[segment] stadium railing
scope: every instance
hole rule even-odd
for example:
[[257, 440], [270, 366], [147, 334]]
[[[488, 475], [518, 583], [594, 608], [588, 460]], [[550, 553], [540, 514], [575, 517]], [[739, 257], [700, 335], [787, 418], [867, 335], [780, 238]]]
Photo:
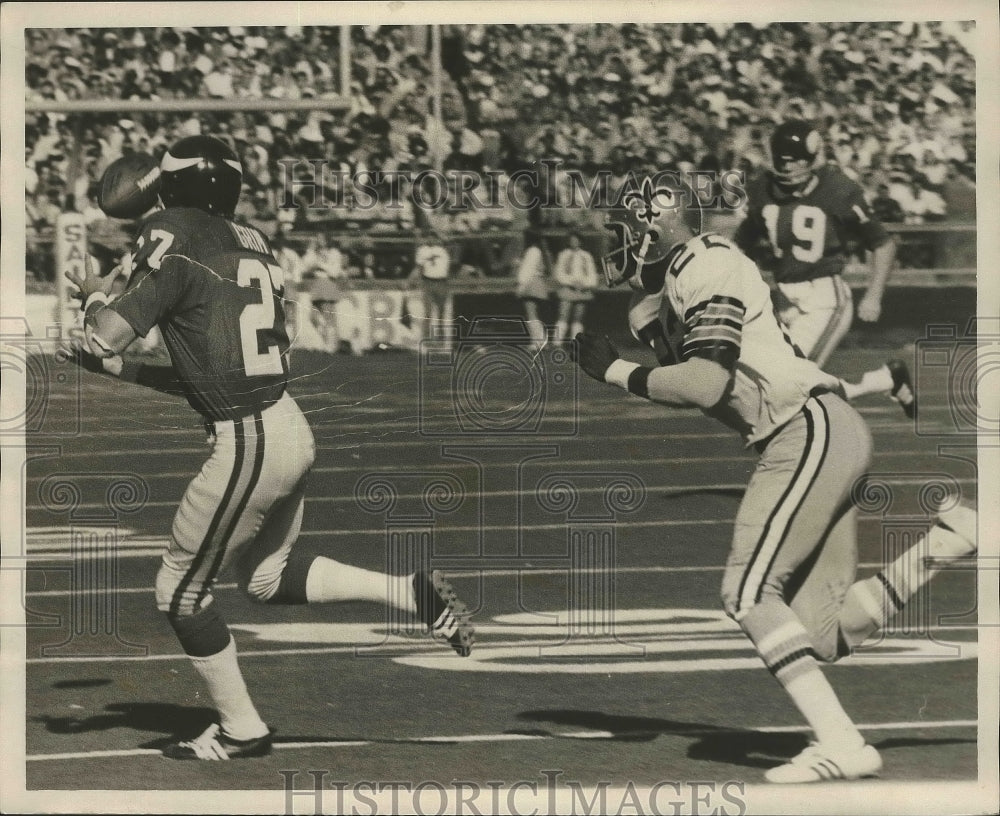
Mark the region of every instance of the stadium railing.
[[[886, 224], [887, 231], [899, 237], [898, 268], [889, 281], [889, 286], [930, 287], [976, 285], [976, 226], [974, 222], [938, 222], [922, 224]], [[513, 292], [516, 284], [514, 273], [524, 238], [523, 232], [509, 229], [485, 230], [441, 233], [445, 245], [453, 248], [452, 261], [457, 270], [473, 253], [475, 263], [467, 263], [479, 271], [475, 276], [453, 274], [453, 283], [459, 290]], [[403, 270], [402, 278], [411, 272], [413, 253], [420, 240], [419, 234], [387, 234], [380, 232], [324, 231], [330, 246], [341, 248], [349, 254], [373, 253], [379, 267], [386, 270]], [[29, 253], [34, 253], [42, 281], [56, 279], [52, 252], [53, 230], [44, 230], [29, 238]], [[535, 230], [545, 243], [552, 258], [563, 246], [569, 234], [567, 228], [554, 227]], [[128, 232], [111, 230], [102, 230], [96, 241], [108, 251], [124, 251], [128, 242]], [[851, 286], [863, 286], [867, 277], [867, 266], [859, 259], [854, 259], [845, 270], [845, 278]], [[599, 231], [579, 231], [585, 246], [597, 256], [606, 236]], [[318, 230], [297, 230], [288, 234], [289, 244], [304, 252], [309, 239]], [[379, 277], [365, 283], [380, 286], [398, 284], [399, 274]]]

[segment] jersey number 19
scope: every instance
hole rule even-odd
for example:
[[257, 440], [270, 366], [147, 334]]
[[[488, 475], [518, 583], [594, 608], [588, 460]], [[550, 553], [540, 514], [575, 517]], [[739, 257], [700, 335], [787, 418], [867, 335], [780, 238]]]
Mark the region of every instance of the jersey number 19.
[[[795, 259], [804, 263], [816, 263], [823, 257], [826, 232], [826, 213], [818, 207], [806, 204], [798, 204], [790, 209], [791, 254]], [[775, 257], [781, 258], [784, 252], [779, 243], [779, 217], [782, 213], [782, 208], [772, 203], [762, 207], [762, 214]]]

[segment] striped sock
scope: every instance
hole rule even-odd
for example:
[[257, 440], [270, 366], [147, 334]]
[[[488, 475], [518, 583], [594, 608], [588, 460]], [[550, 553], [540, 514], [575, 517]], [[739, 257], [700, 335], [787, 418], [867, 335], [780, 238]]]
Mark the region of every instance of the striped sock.
[[[955, 531], [943, 520], [939, 520], [926, 536], [921, 535], [914, 545], [873, 577], [857, 582], [848, 589], [839, 617], [842, 641], [850, 648], [858, 646], [877, 630], [887, 625], [939, 570], [941, 562], [969, 555], [975, 551], [974, 543]], [[966, 509], [967, 515], [974, 512]]]
[[754, 644], [768, 669], [784, 688], [814, 731], [818, 742], [836, 749], [851, 750], [863, 746], [864, 739], [841, 705], [835, 693], [819, 667], [810, 637], [793, 611], [782, 602], [766, 600], [752, 607], [739, 623]]

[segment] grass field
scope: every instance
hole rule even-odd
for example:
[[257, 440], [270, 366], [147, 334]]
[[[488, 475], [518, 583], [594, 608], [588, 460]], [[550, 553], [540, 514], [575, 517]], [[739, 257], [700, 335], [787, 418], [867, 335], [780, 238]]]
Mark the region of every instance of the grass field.
[[[79, 384], [53, 385], [45, 418], [55, 449], [34, 452], [27, 466], [28, 608], [26, 771], [27, 790], [284, 790], [290, 772], [296, 788], [313, 789], [308, 769], [328, 770], [325, 784], [366, 780], [543, 784], [556, 771], [561, 786], [654, 786], [665, 780], [710, 782], [715, 812], [741, 812], [735, 801], [720, 799], [724, 783], [739, 783], [745, 811], [765, 812], [762, 771], [799, 751], [809, 738], [804, 723], [718, 604], [719, 585], [735, 512], [754, 460], [733, 433], [699, 414], [653, 406], [580, 376], [575, 389], [550, 384], [537, 429], [502, 435], [469, 434], [454, 416], [453, 392], [420, 368], [418, 355], [403, 353], [350, 358], [295, 356], [292, 391], [310, 417], [319, 446], [299, 548], [378, 570], [401, 568], [391, 537], [401, 531], [425, 533], [431, 565], [446, 572], [476, 615], [477, 646], [468, 660], [387, 620], [385, 610], [365, 604], [270, 608], [250, 603], [224, 575], [215, 594], [236, 636], [248, 684], [264, 718], [277, 729], [276, 751], [268, 758], [228, 763], [176, 763], [162, 759], [157, 748], [175, 734], [197, 734], [212, 718], [210, 704], [153, 600], [152, 583], [176, 503], [208, 452], [196, 415], [183, 403], [86, 373]], [[826, 672], [845, 705], [884, 757], [883, 782], [836, 786], [835, 800], [784, 791], [792, 809], [833, 811], [876, 801], [885, 786], [977, 780], [977, 628], [975, 575], [971, 569], [945, 571], [895, 632]], [[858, 403], [876, 438], [872, 473], [887, 487], [885, 507], [876, 495], [860, 514], [860, 575], [872, 574], [891, 543], [927, 522], [923, 506], [939, 484], [977, 498], [976, 449], [948, 432], [950, 418], [944, 381], [921, 382], [921, 435], [889, 399], [870, 397]], [[488, 430], [493, 410], [520, 410], [532, 391], [501, 365], [486, 378], [480, 409]], [[835, 355], [829, 370], [853, 376], [884, 357], [883, 351]], [[391, 508], [355, 495], [362, 479], [390, 481], [399, 495]], [[114, 529], [116, 558], [108, 557], [107, 530]], [[451, 498], [427, 499], [434, 483]], [[590, 543], [575, 551], [573, 534]], [[309, 797], [295, 806], [313, 812]], [[118, 519], [107, 516], [110, 495]]]

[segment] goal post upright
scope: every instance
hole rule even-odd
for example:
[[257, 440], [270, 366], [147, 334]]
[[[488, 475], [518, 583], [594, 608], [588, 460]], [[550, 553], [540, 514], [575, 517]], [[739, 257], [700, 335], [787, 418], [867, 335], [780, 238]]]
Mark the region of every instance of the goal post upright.
[[[67, 338], [78, 314], [71, 296], [70, 287], [63, 274], [67, 269], [81, 274], [83, 258], [90, 251], [82, 215], [75, 209], [74, 194], [77, 182], [83, 170], [81, 135], [83, 122], [88, 115], [115, 114], [123, 116], [147, 113], [236, 112], [345, 111], [350, 108], [349, 96], [338, 95], [291, 100], [263, 98], [253, 99], [182, 99], [136, 100], [81, 99], [71, 100], [30, 100], [25, 103], [25, 113], [56, 113], [74, 117], [74, 143], [67, 176], [62, 211], [56, 222], [53, 259], [56, 300], [53, 318], [63, 338]], [[349, 27], [341, 26], [348, 34], [340, 39], [350, 45]]]

